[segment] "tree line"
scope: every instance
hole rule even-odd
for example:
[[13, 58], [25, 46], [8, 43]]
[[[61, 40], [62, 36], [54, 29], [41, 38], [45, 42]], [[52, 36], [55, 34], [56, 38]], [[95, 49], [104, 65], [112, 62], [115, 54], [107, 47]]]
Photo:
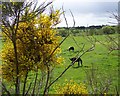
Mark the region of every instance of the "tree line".
[[110, 34], [119, 33], [118, 28], [118, 26], [103, 25], [95, 25], [91, 26], [87, 26], [89, 27], [82, 26], [78, 27], [80, 26], [76, 27], [68, 27], [70, 28], [64, 27], [57, 27], [58, 31], [59, 31], [59, 35], [62, 35], [60, 36], [65, 37], [68, 33], [67, 34], [66, 29], [68, 29], [72, 30], [71, 33], [71, 34], [75, 36], [84, 35], [82, 34], [87, 35], [101, 35]]

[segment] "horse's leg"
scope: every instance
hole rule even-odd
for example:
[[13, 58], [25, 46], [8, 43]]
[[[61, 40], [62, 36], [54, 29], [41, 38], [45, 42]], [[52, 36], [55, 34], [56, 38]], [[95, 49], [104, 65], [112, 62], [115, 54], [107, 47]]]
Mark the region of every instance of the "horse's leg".
[[82, 59], [80, 57], [81, 66], [83, 66], [82, 61]]
[[78, 59], [78, 67], [80, 67], [80, 61]]

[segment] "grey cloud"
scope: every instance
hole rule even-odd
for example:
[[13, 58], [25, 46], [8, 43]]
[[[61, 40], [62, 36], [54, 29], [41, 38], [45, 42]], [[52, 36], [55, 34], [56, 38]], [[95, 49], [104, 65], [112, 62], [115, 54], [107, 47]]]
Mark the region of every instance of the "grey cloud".
[[[79, 2], [79, 1], [77, 2], [65, 2], [61, 4], [56, 5], [56, 8], [59, 8], [63, 6], [66, 12], [66, 14], [65, 12], [67, 18], [69, 22], [67, 22], [71, 25], [73, 24], [72, 17], [69, 11], [69, 9], [71, 10], [75, 18], [76, 22], [76, 26], [86, 25], [85, 26], [88, 24], [90, 25], [109, 24], [108, 22], [112, 20], [109, 18], [112, 14], [110, 12], [116, 13], [117, 11], [115, 10], [118, 10], [118, 3], [116, 2], [85, 2], [87, 3], [83, 2]], [[64, 25], [65, 27], [65, 24], [61, 24]], [[115, 22], [114, 20], [113, 22]]]
[[80, 13], [87, 14], [88, 13], [99, 14], [103, 13], [107, 13], [107, 11], [112, 12], [116, 12], [114, 11], [118, 10], [118, 3], [116, 2], [88, 2], [90, 3], [86, 2], [87, 3], [83, 2], [85, 3], [81, 2], [83, 3], [79, 2], [77, 2], [71, 3], [73, 2], [69, 2], [64, 4], [64, 8], [67, 12], [69, 9], [74, 13], [78, 13], [76, 14]]

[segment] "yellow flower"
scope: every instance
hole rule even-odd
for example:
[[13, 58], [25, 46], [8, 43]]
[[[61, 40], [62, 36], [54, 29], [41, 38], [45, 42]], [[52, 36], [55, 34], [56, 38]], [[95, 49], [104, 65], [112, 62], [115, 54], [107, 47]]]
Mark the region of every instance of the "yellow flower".
[[73, 81], [74, 80], [67, 81], [69, 80], [65, 80], [66, 82], [66, 83], [60, 86], [57, 86], [57, 89], [55, 89], [57, 94], [82, 94], [80, 95], [84, 94], [82, 95], [87, 94], [88, 94], [87, 88], [86, 88], [84, 84], [79, 84]]
[[[22, 79], [23, 76], [25, 76], [26, 72], [41, 70], [42, 71], [46, 71], [46, 63], [48, 62], [50, 66], [50, 67], [54, 67], [61, 63], [62, 59], [59, 55], [61, 51], [60, 51], [61, 49], [60, 48], [56, 49], [52, 55], [51, 54], [55, 48], [59, 45], [60, 36], [56, 36], [57, 32], [55, 28], [58, 23], [59, 19], [59, 11], [55, 11], [51, 14], [53, 14], [54, 18], [50, 19], [50, 17], [48, 14], [42, 13], [41, 13], [39, 17], [34, 18], [31, 20], [24, 22], [19, 22], [18, 29], [16, 33], [16, 43], [19, 67], [19, 74], [16, 75], [16, 69], [15, 59], [14, 48], [12, 42], [10, 42], [10, 38], [5, 38], [7, 39], [1, 55], [3, 63], [2, 70], [3, 74], [3, 78], [4, 78], [9, 81], [14, 81], [15, 78], [13, 77], [17, 77], [17, 75]], [[10, 31], [4, 26], [2, 26], [2, 27], [7, 34]], [[29, 17], [34, 15], [34, 13], [29, 13], [28, 15]], [[11, 38], [11, 33], [7, 35], [10, 35]], [[20, 18], [24, 18], [24, 15], [23, 17]], [[6, 35], [5, 37], [7, 37]], [[50, 55], [50, 59], [49, 57]]]

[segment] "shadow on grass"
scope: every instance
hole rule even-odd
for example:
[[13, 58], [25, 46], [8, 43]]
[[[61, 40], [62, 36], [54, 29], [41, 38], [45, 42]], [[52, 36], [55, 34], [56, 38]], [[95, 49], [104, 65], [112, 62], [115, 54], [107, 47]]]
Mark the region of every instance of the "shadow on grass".
[[74, 66], [72, 67], [75, 68], [83, 68], [81, 67], [89, 68], [89, 66], [76, 66], [78, 67]]

